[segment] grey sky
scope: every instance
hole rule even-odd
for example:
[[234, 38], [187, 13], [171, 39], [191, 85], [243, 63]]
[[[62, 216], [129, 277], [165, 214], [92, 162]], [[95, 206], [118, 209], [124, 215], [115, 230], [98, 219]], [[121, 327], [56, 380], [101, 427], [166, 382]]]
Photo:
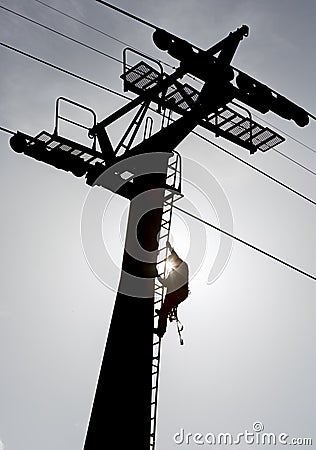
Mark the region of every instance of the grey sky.
[[[0, 160], [2, 203], [1, 221], [0, 380], [0, 437], [7, 450], [79, 450], [82, 446], [115, 295], [96, 278], [86, 262], [80, 239], [80, 222], [82, 207], [89, 190], [84, 181], [11, 151], [6, 134], [0, 133]], [[206, 229], [207, 246], [201, 270], [191, 282], [191, 296], [181, 307], [181, 319], [185, 325], [185, 347], [179, 347], [175, 326], [171, 326], [163, 342], [159, 404], [157, 450], [179, 449], [172, 436], [182, 428], [189, 432], [242, 432], [260, 419], [268, 432], [286, 432], [292, 437], [313, 437], [316, 449], [315, 421], [315, 283], [308, 279], [236, 243], [226, 269], [214, 284], [206, 285], [207, 277], [219, 244], [218, 233]], [[116, 0], [116, 4], [204, 48], [208, 47], [244, 23], [250, 27], [250, 36], [241, 43], [233, 63], [315, 114], [315, 30], [316, 4], [312, 1], [279, 0], [275, 1], [191, 0], [154, 1]], [[189, 136], [179, 149], [182, 154], [204, 165], [221, 185], [231, 206], [234, 219], [234, 233], [315, 275], [315, 207], [262, 177], [195, 136]], [[124, 100], [82, 83], [0, 47], [0, 125], [34, 135], [45, 129], [52, 132], [55, 98], [63, 95], [91, 107], [101, 119], [123, 104]], [[0, 10], [0, 35], [2, 41], [55, 63], [116, 90], [122, 91], [119, 64], [92, 53]], [[174, 60], [155, 49], [151, 39], [151, 30], [90, 0], [46, 0], [51, 4], [155, 56], [174, 64]], [[31, 0], [2, 0], [1, 4], [28, 15], [120, 58], [123, 46], [71, 22]], [[236, 154], [312, 198], [316, 199], [315, 178], [275, 153], [249, 155], [246, 151], [217, 140]], [[173, 243], [185, 253], [198, 242], [202, 228], [176, 213]], [[114, 260], [119, 262], [122, 254], [119, 222], [126, 212], [127, 202], [115, 198], [112, 214], [104, 227], [118, 243], [112, 247]], [[206, 220], [216, 221], [216, 213], [188, 183], [196, 183], [188, 163], [184, 167], [185, 193]], [[315, 122], [302, 129], [269, 113], [264, 118], [311, 146], [315, 146]], [[279, 149], [315, 170], [316, 155], [288, 139]], [[115, 142], [125, 123], [109, 130]], [[213, 140], [215, 136], [199, 130]]]

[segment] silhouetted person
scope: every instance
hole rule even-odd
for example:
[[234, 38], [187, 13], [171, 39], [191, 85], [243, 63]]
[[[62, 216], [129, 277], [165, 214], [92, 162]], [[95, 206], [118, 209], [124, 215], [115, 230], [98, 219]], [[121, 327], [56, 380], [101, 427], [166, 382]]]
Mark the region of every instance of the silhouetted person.
[[171, 253], [167, 258], [167, 262], [171, 267], [168, 276], [164, 279], [158, 276], [160, 283], [168, 289], [161, 309], [155, 311], [159, 314], [158, 328], [154, 328], [154, 332], [161, 338], [165, 334], [167, 326], [168, 317], [173, 308], [175, 308], [187, 298], [189, 292], [188, 287], [189, 270], [187, 265], [177, 254], [168, 241], [167, 245]]

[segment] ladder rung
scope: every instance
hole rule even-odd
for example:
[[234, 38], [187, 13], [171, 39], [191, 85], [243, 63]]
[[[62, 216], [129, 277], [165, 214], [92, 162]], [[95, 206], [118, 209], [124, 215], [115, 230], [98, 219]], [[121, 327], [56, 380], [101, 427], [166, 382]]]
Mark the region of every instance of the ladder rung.
[[166, 226], [167, 224], [170, 225], [172, 217], [172, 212], [170, 215], [168, 211], [168, 216], [166, 215], [167, 217], [166, 218], [162, 217], [162, 220], [161, 224], [162, 226]]
[[165, 223], [161, 223], [161, 228], [168, 229], [171, 227], [169, 226], [171, 221], [172, 220], [164, 220]]
[[161, 264], [165, 262], [167, 258], [167, 257], [164, 258], [160, 260], [157, 260], [157, 264]]
[[157, 275], [160, 277], [165, 274], [164, 273], [164, 272], [162, 272]]
[[167, 248], [167, 246], [163, 246], [159, 248], [159, 252], [161, 252]]
[[164, 197], [164, 201], [166, 204], [171, 197], [172, 199], [174, 194], [169, 194], [168, 196]]

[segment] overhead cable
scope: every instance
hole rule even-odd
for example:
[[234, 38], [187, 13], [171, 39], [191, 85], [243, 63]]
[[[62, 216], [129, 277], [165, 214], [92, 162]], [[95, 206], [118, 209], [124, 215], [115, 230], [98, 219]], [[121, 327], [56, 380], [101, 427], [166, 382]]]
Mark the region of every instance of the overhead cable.
[[157, 26], [141, 18], [140, 17], [130, 13], [110, 3], [103, 0], [95, 0], [99, 3], [103, 4], [103, 5], [108, 7], [121, 13], [128, 17], [154, 29], [157, 29]]
[[47, 66], [54, 69], [73, 77], [87, 83], [99, 88], [103, 90], [121, 97], [125, 99], [131, 100], [129, 97], [114, 90], [113, 90], [91, 80], [77, 74], [71, 71], [67, 70], [49, 62], [28, 53], [7, 44], [3, 42], [0, 42], [0, 46], [4, 47], [10, 50], [29, 58]]
[[[110, 34], [106, 33], [102, 30], [91, 25], [63, 11], [48, 4], [41, 0], [33, 0], [36, 2], [74, 21], [81, 24], [86, 27], [91, 29], [109, 38], [135, 50], [139, 51], [140, 49], [132, 46], [128, 43]], [[272, 127], [272, 128], [281, 132], [288, 137], [303, 146], [307, 149], [315, 153], [316, 153], [316, 150], [282, 130], [268, 121], [254, 114], [253, 116]], [[161, 63], [171, 68], [175, 69], [176, 67], [162, 60], [156, 59]], [[193, 76], [188, 73], [188, 76], [196, 81], [202, 85], [202, 81]], [[144, 53], [145, 56], [153, 57], [152, 55]], [[310, 114], [311, 118], [316, 119], [312, 114]]]
[[286, 189], [300, 197], [314, 205], [316, 205], [316, 202], [298, 191], [294, 189], [277, 179], [260, 169], [244, 160], [228, 150], [212, 141], [204, 136], [197, 132], [193, 131], [192, 133], [224, 152], [240, 162], [251, 168], [257, 172], [263, 175], [281, 186]]
[[270, 253], [265, 251], [258, 247], [220, 228], [211, 223], [206, 221], [183, 209], [173, 204], [173, 208], [174, 208], [185, 214], [218, 231], [235, 240], [264, 255], [293, 270], [311, 279], [316, 280], [316, 276], [313, 275], [275, 256]]
[[[33, 0], [36, 2], [72, 20], [98, 33], [103, 35], [108, 38], [113, 40], [121, 44], [134, 50], [140, 51], [139, 50], [139, 49], [130, 45], [130, 44], [122, 40], [121, 40], [114, 36], [99, 29], [63, 11], [48, 4], [41, 0]], [[175, 70], [175, 66], [171, 65], [171, 64], [166, 62], [159, 59], [156, 60], [159, 61], [159, 62]], [[143, 54], [150, 57], [152, 56], [145, 53]], [[193, 77], [191, 78], [195, 79], [197, 78]]]
[[283, 157], [287, 159], [298, 166], [302, 168], [310, 173], [314, 175], [316, 175], [316, 172], [313, 171], [307, 167], [303, 165], [294, 159], [290, 157], [284, 153], [277, 149], [273, 149], [274, 151], [275, 152], [279, 154]]
[[[266, 256], [286, 266], [311, 279], [316, 280], [316, 277], [289, 263], [275, 256], [270, 253], [265, 251], [242, 239], [232, 234], [197, 216], [196, 216], [189, 212], [181, 208], [174, 204], [173, 207], [183, 213], [220, 232], [233, 239]], [[0, 126], [0, 130], [10, 134], [15, 134], [14, 132], [4, 127]]]
[[[34, 60], [68, 75], [87, 83], [118, 96], [122, 98], [126, 99], [130, 101], [131, 98], [112, 89], [106, 87], [100, 84], [67, 70], [60, 67], [28, 53], [4, 43], [0, 41], [0, 45], [10, 50]], [[193, 131], [192, 133], [219, 149], [233, 157], [235, 159], [249, 167], [293, 193], [307, 201], [312, 204], [316, 206], [316, 202], [315, 201], [289, 186], [258, 168], [249, 163], [236, 155], [223, 147], [215, 143], [209, 139], [197, 132]], [[156, 112], [155, 110], [152, 111]]]
[[53, 33], [71, 41], [88, 49], [100, 54], [101, 55], [120, 63], [122, 62], [122, 60], [102, 51], [97, 49], [96, 48], [91, 46], [68, 35], [58, 31], [33, 19], [30, 18], [15, 11], [0, 5], [0, 8], [21, 18], [39, 26]]
[[[103, 0], [95, 0], [99, 3], [103, 4], [103, 5], [108, 7], [119, 12], [124, 15], [137, 21], [145, 25], [157, 30], [159, 27], [141, 18], [140, 17], [130, 13], [129, 12], [110, 3]], [[316, 120], [316, 116], [311, 113], [307, 111], [305, 112], [314, 120]], [[231, 65], [231, 67], [239, 73], [244, 74], [241, 70]], [[196, 45], [192, 44], [190, 44], [194, 49], [201, 50]]]
[[16, 133], [12, 131], [5, 127], [0, 126], [0, 130], [7, 133], [14, 135]]

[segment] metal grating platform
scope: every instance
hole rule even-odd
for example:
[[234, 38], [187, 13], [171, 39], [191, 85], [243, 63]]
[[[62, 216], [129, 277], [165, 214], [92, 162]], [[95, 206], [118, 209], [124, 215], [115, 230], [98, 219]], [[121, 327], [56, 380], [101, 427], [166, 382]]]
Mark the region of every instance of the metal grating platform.
[[101, 154], [95, 150], [57, 135], [43, 131], [34, 137], [28, 135], [24, 133], [18, 132], [11, 138], [10, 143], [12, 149], [18, 153], [22, 153], [41, 162], [45, 163], [63, 171], [70, 172], [77, 177], [82, 177], [92, 170], [102, 167], [104, 171], [105, 164]]
[[149, 88], [155, 86], [161, 78], [161, 74], [146, 63], [142, 61], [130, 69], [125, 72], [121, 77], [124, 81], [125, 90], [130, 90], [135, 93], [140, 94]]
[[244, 142], [250, 142], [260, 151], [265, 152], [286, 140], [282, 136], [267, 128], [262, 126], [250, 119], [246, 118], [229, 107], [220, 108], [218, 112], [208, 117], [208, 122], [218, 129], [235, 137]]
[[[201, 121], [201, 125], [215, 133], [215, 135], [223, 137], [247, 149], [252, 153], [258, 150], [265, 152], [286, 140], [282, 136], [268, 128], [262, 126], [249, 118], [245, 117], [231, 108], [226, 106], [211, 114], [208, 118]], [[200, 92], [188, 84], [182, 84], [178, 82], [171, 85], [167, 90], [159, 99], [161, 105], [181, 115], [187, 111], [189, 111], [197, 100]], [[146, 63], [142, 61], [124, 73], [121, 77], [124, 81], [125, 88], [139, 95], [156, 85], [161, 78], [161, 74]], [[151, 99], [157, 101], [157, 96]]]
[[[34, 137], [18, 131], [10, 140], [10, 144], [13, 150], [18, 153], [22, 153], [36, 160], [54, 167], [63, 171], [70, 172], [77, 177], [85, 176], [86, 183], [90, 186], [101, 186], [121, 196], [130, 200], [142, 192], [141, 184], [133, 185], [133, 178], [142, 173], [142, 167], [136, 167], [132, 162], [132, 168], [130, 160], [123, 155], [121, 157], [117, 157], [113, 165], [107, 165], [103, 158], [101, 153], [92, 148], [87, 147], [63, 137], [43, 131]], [[178, 170], [173, 169], [172, 174], [167, 176], [166, 184], [160, 187], [171, 192], [173, 197], [181, 197], [181, 179]], [[155, 158], [153, 158], [153, 166], [155, 167]], [[102, 176], [106, 169], [106, 177]]]
[[175, 84], [169, 87], [166, 94], [164, 98], [164, 103], [166, 107], [172, 110], [181, 114], [186, 111], [189, 111], [194, 103], [196, 102], [199, 96], [199, 92], [191, 86], [187, 84], [182, 84], [178, 83], [178, 88]]
[[104, 160], [98, 156], [96, 158], [97, 152], [90, 148], [78, 143], [76, 143], [60, 136], [52, 135], [45, 131], [43, 131], [34, 138], [32, 140], [34, 144], [36, 143], [45, 144], [46, 149], [49, 150], [53, 149], [56, 150], [61, 150], [64, 152], [70, 152], [68, 153], [74, 156], [77, 156], [84, 161], [89, 163], [90, 165], [94, 165], [97, 163], [104, 163]]

